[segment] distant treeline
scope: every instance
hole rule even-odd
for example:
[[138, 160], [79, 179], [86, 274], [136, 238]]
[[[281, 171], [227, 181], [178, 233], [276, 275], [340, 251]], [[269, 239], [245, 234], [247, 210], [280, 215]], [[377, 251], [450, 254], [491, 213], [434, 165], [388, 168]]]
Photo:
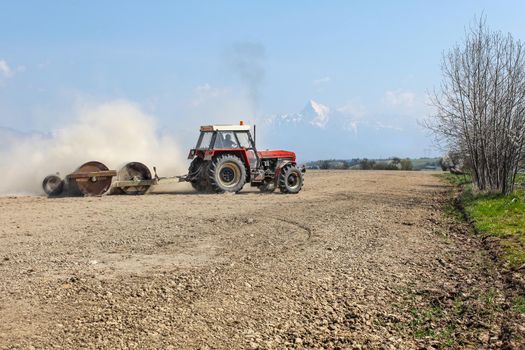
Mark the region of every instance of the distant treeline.
[[329, 169], [352, 170], [440, 170], [442, 159], [440, 158], [419, 158], [415, 159], [395, 157], [392, 157], [388, 159], [377, 159], [357, 158], [346, 160], [336, 159], [311, 161], [306, 163], [307, 168], [314, 169]]

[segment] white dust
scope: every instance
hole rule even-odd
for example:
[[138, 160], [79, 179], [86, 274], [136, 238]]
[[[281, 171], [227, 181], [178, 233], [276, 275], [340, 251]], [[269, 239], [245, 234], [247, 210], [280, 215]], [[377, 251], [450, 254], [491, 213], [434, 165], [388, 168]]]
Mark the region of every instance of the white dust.
[[153, 173], [153, 166], [157, 166], [159, 176], [169, 176], [178, 175], [185, 167], [174, 139], [166, 133], [159, 131], [155, 118], [143, 112], [138, 106], [126, 101], [117, 101], [82, 110], [72, 122], [54, 130], [48, 136], [34, 135], [14, 138], [0, 148], [0, 195], [43, 194], [41, 183], [45, 176], [59, 172], [62, 178], [87, 161], [96, 160], [115, 170], [126, 162], [137, 161], [146, 164]]

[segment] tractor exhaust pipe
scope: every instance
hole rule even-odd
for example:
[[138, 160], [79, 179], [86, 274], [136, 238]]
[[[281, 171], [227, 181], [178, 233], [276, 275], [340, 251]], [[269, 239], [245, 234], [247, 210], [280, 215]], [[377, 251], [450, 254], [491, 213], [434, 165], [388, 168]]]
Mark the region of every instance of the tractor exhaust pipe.
[[253, 138], [254, 146], [256, 149], [256, 126], [255, 123], [253, 127], [254, 131]]

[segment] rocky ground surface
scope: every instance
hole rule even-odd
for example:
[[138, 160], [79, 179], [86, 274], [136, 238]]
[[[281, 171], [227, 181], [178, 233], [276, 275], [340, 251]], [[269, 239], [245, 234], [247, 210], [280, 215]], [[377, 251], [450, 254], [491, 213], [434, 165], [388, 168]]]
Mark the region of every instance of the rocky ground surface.
[[524, 345], [525, 317], [512, 309], [510, 298], [520, 291], [511, 288], [511, 278], [499, 269], [479, 238], [445, 211], [450, 188], [436, 176], [425, 172], [314, 171], [307, 173], [305, 189], [298, 195], [262, 194], [248, 189], [237, 195], [198, 195], [185, 188], [163, 189], [156, 195], [49, 199], [42, 197], [0, 197], [0, 349], [52, 348], [261, 349], [303, 348], [312, 349], [517, 348]]

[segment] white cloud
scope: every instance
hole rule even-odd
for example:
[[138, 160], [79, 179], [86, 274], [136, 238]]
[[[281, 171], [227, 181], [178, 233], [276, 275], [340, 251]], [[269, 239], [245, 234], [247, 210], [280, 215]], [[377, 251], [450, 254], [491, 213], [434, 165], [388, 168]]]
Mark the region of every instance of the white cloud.
[[414, 106], [416, 98], [415, 93], [408, 91], [398, 90], [393, 91], [388, 91], [385, 93], [384, 100], [388, 105], [395, 106], [406, 107], [410, 107]]
[[194, 90], [194, 96], [191, 101], [191, 105], [195, 107], [201, 105], [208, 100], [226, 95], [230, 91], [226, 88], [217, 88], [212, 86], [208, 83], [198, 86]]
[[14, 68], [10, 66], [6, 60], [4, 60], [0, 59], [0, 86], [4, 86], [4, 83], [9, 79], [15, 76], [15, 74], [22, 73], [26, 71], [26, 67], [22, 65], [20, 66], [14, 67]]
[[12, 77], [14, 73], [13, 71], [5, 60], [0, 60], [0, 76], [5, 77], [3, 78], [8, 78]]
[[316, 79], [312, 81], [313, 85], [317, 85], [316, 86], [328, 83], [331, 81], [331, 77], [327, 76]]
[[355, 102], [349, 102], [341, 107], [337, 108], [338, 111], [346, 115], [350, 115], [357, 119], [359, 119], [363, 118], [366, 113], [366, 109], [362, 104]]
[[205, 123], [201, 125], [213, 123], [237, 123], [239, 120], [250, 121], [255, 117], [253, 111], [253, 100], [246, 97], [242, 91], [234, 90], [228, 87], [218, 87], [214, 86], [209, 83], [205, 83], [195, 87], [191, 96], [184, 102], [184, 107], [180, 114], [197, 123]]
[[387, 124], [384, 123], [380, 121], [376, 121], [375, 124], [377, 128], [385, 129], [389, 129], [399, 131], [403, 131], [403, 128], [398, 126]]

